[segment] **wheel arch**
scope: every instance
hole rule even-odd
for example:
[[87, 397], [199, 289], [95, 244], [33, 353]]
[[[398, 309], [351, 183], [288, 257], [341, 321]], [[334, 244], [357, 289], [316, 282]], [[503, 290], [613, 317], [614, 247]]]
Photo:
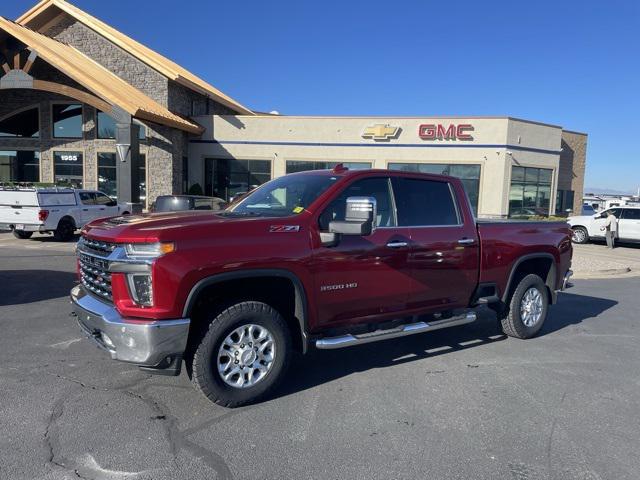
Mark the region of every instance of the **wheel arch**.
[[293, 315], [296, 321], [299, 335], [299, 345], [303, 353], [306, 353], [308, 346], [308, 306], [307, 295], [302, 282], [297, 275], [290, 271], [285, 269], [250, 269], [216, 274], [204, 278], [198, 281], [191, 289], [187, 297], [183, 310], [183, 318], [191, 317], [200, 295], [204, 293], [209, 288], [215, 285], [228, 284], [232, 282], [239, 281], [257, 280], [271, 278], [277, 278], [289, 281], [292, 285], [294, 294]]
[[532, 273], [538, 274], [542, 279], [547, 287], [549, 295], [550, 303], [555, 303], [556, 297], [555, 291], [557, 280], [557, 276], [556, 259], [551, 253], [543, 252], [525, 255], [517, 259], [512, 266], [504, 292], [502, 294], [502, 302], [506, 304], [509, 300], [509, 297], [516, 287], [518, 279], [522, 276]]
[[56, 226], [57, 229], [61, 222], [65, 221], [69, 221], [73, 227], [75, 229], [74, 230], [79, 228], [75, 219], [72, 215], [68, 214], [66, 214], [61, 217], [58, 221], [58, 222]]

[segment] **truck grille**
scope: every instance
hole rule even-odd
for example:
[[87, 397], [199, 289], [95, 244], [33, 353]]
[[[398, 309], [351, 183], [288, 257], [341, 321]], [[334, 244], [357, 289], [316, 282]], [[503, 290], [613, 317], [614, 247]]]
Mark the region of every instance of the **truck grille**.
[[79, 262], [80, 272], [80, 280], [82, 284], [87, 291], [103, 300], [113, 301], [112, 295], [111, 274], [109, 271], [109, 260], [105, 257], [108, 257], [118, 245], [112, 243], [97, 241], [82, 237], [78, 243], [78, 249], [77, 253]]

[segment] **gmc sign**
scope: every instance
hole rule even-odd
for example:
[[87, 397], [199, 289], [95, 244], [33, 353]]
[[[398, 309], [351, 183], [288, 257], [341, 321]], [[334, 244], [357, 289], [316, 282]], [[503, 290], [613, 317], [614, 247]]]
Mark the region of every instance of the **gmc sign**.
[[450, 124], [446, 126], [442, 124], [420, 124], [418, 133], [420, 138], [424, 140], [462, 140], [466, 141], [473, 140], [473, 136], [469, 132], [474, 131], [474, 127], [470, 124], [457, 124], [459, 125]]

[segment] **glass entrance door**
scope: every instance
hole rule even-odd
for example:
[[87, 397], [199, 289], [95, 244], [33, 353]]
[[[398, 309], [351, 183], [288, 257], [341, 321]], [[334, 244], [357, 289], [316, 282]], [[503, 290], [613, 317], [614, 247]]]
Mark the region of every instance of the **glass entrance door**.
[[227, 201], [231, 201], [236, 197], [254, 189], [271, 178], [271, 162], [267, 160], [246, 160], [205, 158], [205, 172], [204, 191], [205, 195], [222, 198]]

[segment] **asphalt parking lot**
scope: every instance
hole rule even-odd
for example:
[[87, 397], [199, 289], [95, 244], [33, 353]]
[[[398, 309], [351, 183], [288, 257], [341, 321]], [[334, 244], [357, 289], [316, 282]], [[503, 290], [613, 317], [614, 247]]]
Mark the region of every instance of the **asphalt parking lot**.
[[637, 479], [640, 475], [640, 368], [638, 312], [640, 308], [640, 277], [577, 281], [574, 288], [560, 295], [540, 336], [527, 342], [506, 338], [498, 332], [493, 315], [486, 311], [471, 325], [337, 351], [317, 352], [296, 361], [286, 384], [273, 400], [232, 411], [212, 404], [194, 390], [185, 374], [177, 378], [148, 376], [127, 365], [113, 362], [82, 337], [69, 313], [67, 293], [75, 282], [73, 244], [58, 244], [44, 236], [21, 242], [3, 234], [0, 238], [0, 479], [290, 479], [393, 478], [476, 479]]

